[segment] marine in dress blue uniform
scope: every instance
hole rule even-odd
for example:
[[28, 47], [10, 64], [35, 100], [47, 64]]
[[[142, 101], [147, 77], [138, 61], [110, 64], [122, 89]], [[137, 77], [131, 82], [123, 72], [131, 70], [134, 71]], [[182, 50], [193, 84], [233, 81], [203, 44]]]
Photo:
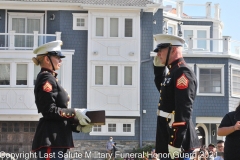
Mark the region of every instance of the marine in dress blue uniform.
[[[44, 44], [33, 51], [38, 56], [47, 56], [50, 62], [52, 69], [41, 67], [41, 70], [37, 76], [34, 91], [35, 97], [35, 101], [38, 111], [38, 113], [42, 113], [42, 118], [40, 118], [33, 141], [32, 146], [32, 150], [37, 152], [38, 159], [46, 159], [48, 160], [53, 159], [57, 160], [60, 159], [64, 159], [63, 155], [67, 149], [74, 147], [72, 135], [72, 132], [80, 132], [83, 127], [79, 124], [81, 117], [89, 121], [91, 120], [83, 114], [82, 115], [79, 110], [72, 108], [68, 108], [70, 97], [66, 91], [62, 87], [58, 82], [53, 60], [53, 55], [59, 59], [59, 63], [64, 56], [61, 52], [61, 47], [62, 41], [55, 41]], [[38, 60], [36, 57], [32, 59]], [[61, 153], [61, 157], [57, 156]], [[87, 123], [84, 124], [87, 125]]]
[[[160, 157], [164, 153], [170, 153], [165, 159], [173, 159], [174, 156], [183, 158], [188, 153], [192, 152], [196, 148], [200, 146], [199, 142], [192, 119], [193, 103], [196, 95], [197, 83], [196, 77], [191, 68], [187, 65], [182, 56], [180, 51], [179, 55], [174, 57], [173, 49], [175, 51], [177, 50], [173, 47], [182, 47], [185, 42], [182, 38], [176, 36], [160, 34], [158, 35], [154, 35], [154, 40], [158, 43], [157, 48], [153, 51], [159, 54], [163, 54], [161, 50], [165, 49], [165, 54], [166, 59], [164, 59], [165, 64], [162, 64], [163, 59], [161, 60], [159, 56], [154, 56], [154, 65], [155, 83], [156, 87], [160, 93], [157, 115], [158, 115], [157, 120], [156, 145], [156, 152]], [[159, 157], [161, 160], [165, 158], [163, 158]]]

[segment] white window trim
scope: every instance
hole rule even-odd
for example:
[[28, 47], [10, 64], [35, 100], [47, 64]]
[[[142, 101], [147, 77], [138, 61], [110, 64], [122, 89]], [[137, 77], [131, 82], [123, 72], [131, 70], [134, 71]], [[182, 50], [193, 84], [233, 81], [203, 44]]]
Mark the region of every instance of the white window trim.
[[221, 69], [221, 93], [199, 93], [199, 87], [200, 83], [198, 83], [197, 91], [197, 95], [200, 96], [224, 96], [224, 65], [226, 64], [196, 64], [197, 74], [196, 73], [198, 82], [201, 82], [199, 81], [200, 77], [199, 78], [200, 74], [200, 69]]
[[[9, 61], [5, 60], [4, 62], [4, 60], [0, 60], [0, 64], [10, 64], [10, 85], [0, 85], [0, 87], [7, 88], [13, 87], [18, 88], [25, 88], [34, 87], [33, 80], [34, 80], [33, 76], [34, 70], [33, 63], [29, 60], [20, 60], [22, 61], [15, 60]], [[27, 85], [16, 85], [17, 68], [17, 64], [27, 64]]]
[[[209, 39], [210, 37], [210, 27], [212, 26], [206, 26], [200, 25], [202, 26], [194, 25], [181, 25], [182, 35], [183, 33], [182, 37], [184, 37], [184, 30], [193, 30], [193, 49], [197, 49], [197, 40], [194, 38], [198, 38], [196, 37], [197, 35], [197, 31], [200, 30], [206, 30], [206, 39]], [[207, 50], [210, 51], [210, 42], [211, 41], [207, 40]]]
[[[101, 132], [90, 132], [90, 135], [99, 136], [104, 136], [102, 135], [107, 136], [135, 136], [135, 119], [114, 119], [106, 118], [106, 124], [101, 126]], [[116, 124], [116, 132], [108, 132], [108, 124]], [[131, 132], [123, 132], [123, 124], [131, 124]]]
[[[73, 30], [88, 30], [88, 14], [86, 13], [72, 13], [73, 15]], [[84, 22], [84, 26], [77, 26], [77, 18], [80, 18], [86, 20]]]
[[[132, 14], [120, 13], [122, 14], [115, 13], [111, 13], [111, 16], [109, 16], [109, 13], [99, 13], [97, 16], [97, 13], [93, 13], [95, 14], [92, 17], [92, 37], [95, 38], [100, 38], [117, 39], [121, 38], [128, 39], [132, 39], [136, 38], [136, 31], [134, 30], [137, 26], [136, 25], [138, 16], [136, 14]], [[110, 18], [118, 18], [119, 20], [119, 22], [118, 27], [119, 25], [118, 32], [119, 33], [118, 37], [110, 37]], [[96, 18], [102, 18], [104, 19], [104, 23], [103, 36], [96, 36]], [[125, 19], [132, 19], [132, 37], [125, 37]]]
[[40, 33], [43, 33], [43, 27], [44, 13], [26, 13], [12, 12], [8, 12], [9, 18], [8, 32], [9, 31], [13, 30], [12, 29], [12, 18], [29, 18], [40, 19]]
[[165, 27], [169, 28], [167, 27], [170, 27], [168, 26], [173, 27], [173, 35], [176, 35], [174, 36], [178, 35], [178, 22], [176, 21], [171, 20], [166, 18], [164, 18], [165, 23]]
[[[108, 27], [107, 37], [111, 39], [114, 38], [119, 38], [121, 35], [121, 25], [119, 24], [122, 24], [122, 19], [120, 17], [116, 16], [110, 16], [112, 17], [108, 17], [107, 20], [107, 29]], [[112, 18], [117, 18], [118, 20], [118, 36], [116, 37], [111, 37], [110, 34], [110, 19]]]
[[231, 80], [231, 97], [233, 97], [240, 98], [240, 95], [237, 95], [233, 93], [233, 69], [238, 70], [240, 71], [240, 66], [234, 65], [229, 66], [231, 67], [231, 73], [230, 71], [231, 77], [230, 76]]
[[[136, 73], [136, 63], [132, 63], [126, 62], [127, 63], [121, 62], [93, 62], [92, 65], [92, 79], [91, 86], [98, 87], [121, 87], [132, 88], [136, 86], [136, 81], [137, 83], [136, 76], [134, 76], [134, 73]], [[118, 66], [118, 84], [116, 85], [110, 85], [110, 66]], [[103, 85], [96, 85], [95, 82], [95, 66], [103, 66]], [[132, 85], [124, 85], [124, 67], [127, 66], [132, 67]]]

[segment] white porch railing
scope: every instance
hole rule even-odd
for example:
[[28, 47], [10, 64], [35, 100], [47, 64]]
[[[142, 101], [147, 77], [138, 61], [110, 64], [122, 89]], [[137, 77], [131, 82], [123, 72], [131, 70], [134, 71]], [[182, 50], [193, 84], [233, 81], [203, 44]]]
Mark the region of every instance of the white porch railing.
[[193, 36], [188, 36], [188, 39], [186, 39], [186, 44], [187, 42], [188, 47], [185, 47], [184, 51], [191, 54], [191, 53], [198, 52], [200, 53], [201, 52], [212, 54], [233, 54], [240, 55], [240, 42], [235, 40], [231, 40], [231, 37], [229, 36], [223, 36], [222, 39], [206, 38], [193, 38]]
[[[176, 14], [167, 13], [170, 14], [168, 15], [179, 17], [177, 18], [190, 19], [211, 19], [220, 20], [220, 14], [221, 10], [220, 9], [219, 4], [214, 4], [214, 6], [213, 7], [211, 2], [207, 2], [204, 4], [187, 4], [183, 1], [177, 0], [179, 1], [167, 0], [152, 0], [152, 2], [160, 4], [160, 5], [166, 13], [173, 8], [177, 9], [176, 10]], [[195, 11], [198, 10], [198, 12], [193, 12], [199, 14], [200, 13], [205, 13], [205, 15], [191, 15], [190, 14], [194, 13], [190, 11]], [[214, 12], [211, 11], [213, 10]]]
[[[186, 43], [183, 48], [183, 53], [186, 54], [202, 54], [227, 55], [231, 55], [240, 56], [240, 41], [232, 40], [230, 36], [223, 36], [222, 39], [206, 38], [193, 38], [193, 36], [188, 36], [188, 39], [185, 39]], [[156, 53], [152, 52], [151, 51], [151, 56], [156, 56]]]
[[8, 33], [0, 33], [0, 50], [30, 50], [34, 49], [43, 44], [52, 41], [57, 40], [61, 40], [61, 32], [57, 32], [54, 34], [39, 34], [38, 31], [34, 31], [33, 33], [16, 33], [15, 31], [11, 31]]

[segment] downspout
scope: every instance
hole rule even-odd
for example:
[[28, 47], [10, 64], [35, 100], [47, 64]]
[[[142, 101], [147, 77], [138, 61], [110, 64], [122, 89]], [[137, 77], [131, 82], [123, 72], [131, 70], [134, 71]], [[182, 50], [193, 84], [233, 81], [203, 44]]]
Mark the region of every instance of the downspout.
[[[142, 103], [143, 95], [142, 82], [143, 84], [142, 80], [143, 82], [142, 77], [142, 63], [148, 62], [152, 60], [151, 56], [149, 59], [141, 60], [140, 64], [140, 132], [138, 133], [140, 133], [139, 137], [140, 135], [139, 143], [139, 147], [142, 148], [142, 141], [143, 143], [142, 137], [143, 133], [142, 132], [142, 120], [143, 122], [142, 113], [143, 115], [142, 110], [143, 110], [142, 107], [143, 109]], [[143, 9], [141, 9], [140, 18], [140, 43], [141, 44], [142, 44], [142, 37], [143, 39], [142, 34], [143, 36], [142, 31], [142, 23]], [[140, 50], [140, 60], [141, 58], [142, 45], [141, 45]]]

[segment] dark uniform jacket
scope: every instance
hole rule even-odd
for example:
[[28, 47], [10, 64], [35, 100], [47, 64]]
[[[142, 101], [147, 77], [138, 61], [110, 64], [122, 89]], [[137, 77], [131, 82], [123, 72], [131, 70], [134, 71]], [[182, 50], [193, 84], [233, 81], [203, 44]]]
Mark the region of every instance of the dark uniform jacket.
[[38, 113], [41, 113], [43, 117], [39, 121], [33, 141], [32, 150], [35, 151], [43, 147], [62, 148], [69, 148], [74, 147], [72, 135], [72, 131], [76, 131], [76, 125], [73, 124], [74, 120], [75, 113], [74, 109], [69, 109], [67, 108], [70, 98], [65, 90], [61, 86], [57, 81], [56, 77], [56, 73], [43, 67], [37, 77], [34, 90], [35, 96], [35, 102], [38, 109]]
[[[240, 160], [240, 153], [239, 155], [240, 147], [240, 130], [237, 130], [232, 133], [226, 136], [224, 148], [224, 160]], [[226, 127], [234, 126], [238, 120], [239, 122], [240, 120], [240, 110], [236, 111], [235, 111], [227, 113], [223, 118], [219, 126], [219, 128]]]
[[[171, 113], [175, 112], [174, 116], [175, 120], [170, 129], [169, 125], [170, 119], [159, 116], [157, 122], [156, 145], [156, 153], [168, 153], [168, 144], [173, 146], [177, 148], [181, 148], [185, 151], [191, 150], [200, 146], [198, 138], [192, 120], [192, 113], [193, 103], [195, 98], [197, 86], [197, 81], [195, 75], [188, 65], [187, 66], [183, 58], [181, 58], [168, 65], [169, 72], [165, 76], [165, 67], [158, 67], [154, 66], [155, 84], [160, 93], [160, 97], [158, 107], [159, 110], [164, 112]], [[168, 118], [171, 118], [170, 113]]]

